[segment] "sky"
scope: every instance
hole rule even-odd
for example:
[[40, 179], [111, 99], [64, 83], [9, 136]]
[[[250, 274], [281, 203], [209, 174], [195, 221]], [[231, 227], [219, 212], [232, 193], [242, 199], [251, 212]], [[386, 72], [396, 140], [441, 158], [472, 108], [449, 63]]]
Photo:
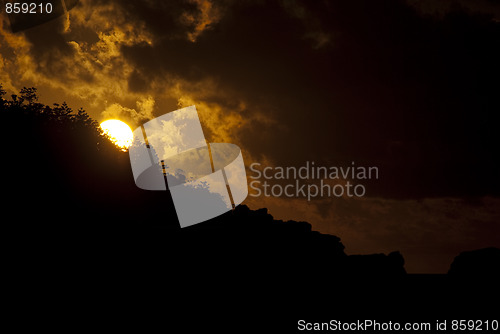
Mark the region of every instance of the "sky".
[[309, 221], [315, 230], [340, 236], [348, 254], [386, 253], [398, 250], [405, 256], [407, 272], [441, 273], [447, 271], [452, 260], [461, 251], [500, 245], [500, 169], [498, 155], [499, 133], [495, 115], [500, 109], [500, 4], [495, 0], [459, 1], [444, 0], [264, 1], [162, 1], [82, 0], [58, 19], [13, 34], [6, 14], [1, 14], [0, 41], [0, 83], [11, 94], [26, 86], [38, 87], [41, 103], [66, 102], [75, 109], [82, 107], [99, 122], [113, 117], [125, 121], [134, 129], [148, 120], [181, 107], [196, 105], [207, 141], [234, 143], [241, 147], [247, 168], [253, 163], [269, 166], [300, 166], [313, 161], [320, 166], [377, 166], [379, 179], [362, 181], [367, 191], [363, 197], [324, 198], [248, 197], [244, 203], [255, 209], [266, 207], [275, 218]]

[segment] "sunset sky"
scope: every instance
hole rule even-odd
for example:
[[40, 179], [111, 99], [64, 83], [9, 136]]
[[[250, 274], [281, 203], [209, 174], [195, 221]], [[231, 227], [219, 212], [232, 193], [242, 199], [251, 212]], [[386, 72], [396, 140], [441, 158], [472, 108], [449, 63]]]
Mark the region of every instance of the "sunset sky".
[[27, 30], [12, 33], [7, 16], [2, 12], [0, 31], [0, 82], [11, 95], [25, 86], [38, 88], [41, 102], [49, 104], [65, 101], [75, 109], [82, 107], [97, 121], [113, 118], [123, 120], [134, 129], [149, 119], [183, 107], [196, 105], [208, 141], [233, 143], [240, 146], [247, 167], [256, 162], [266, 166], [302, 166], [308, 161], [324, 166], [377, 166], [380, 178], [366, 183], [367, 194], [361, 198], [317, 198], [309, 202], [304, 198], [248, 197], [244, 203], [254, 209], [266, 207], [275, 218], [309, 221], [317, 231], [340, 236], [348, 254], [388, 253], [397, 249], [404, 255], [407, 272], [444, 273], [458, 252], [491, 246], [500, 247], [500, 164], [498, 160], [500, 137], [495, 115], [500, 111], [500, 3], [493, 0], [465, 0], [245, 1], [169, 1], [81, 0], [79, 4], [60, 18]]

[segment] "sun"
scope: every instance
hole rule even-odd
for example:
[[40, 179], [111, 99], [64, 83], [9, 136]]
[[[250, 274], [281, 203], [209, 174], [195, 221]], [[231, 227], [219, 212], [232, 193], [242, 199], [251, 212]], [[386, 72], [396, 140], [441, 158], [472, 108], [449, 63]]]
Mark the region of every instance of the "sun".
[[125, 151], [132, 144], [133, 138], [133, 133], [131, 129], [125, 122], [115, 119], [112, 119], [101, 122], [100, 126], [104, 133], [108, 135], [115, 145]]

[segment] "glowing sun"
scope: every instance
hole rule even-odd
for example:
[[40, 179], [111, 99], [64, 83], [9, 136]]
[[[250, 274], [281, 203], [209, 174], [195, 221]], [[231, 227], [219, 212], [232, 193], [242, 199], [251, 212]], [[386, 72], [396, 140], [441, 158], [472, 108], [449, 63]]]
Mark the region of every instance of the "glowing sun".
[[108, 120], [104, 121], [100, 124], [102, 131], [109, 136], [113, 143], [123, 150], [125, 150], [132, 144], [133, 138], [133, 133], [130, 127], [125, 123], [119, 120], [113, 119]]

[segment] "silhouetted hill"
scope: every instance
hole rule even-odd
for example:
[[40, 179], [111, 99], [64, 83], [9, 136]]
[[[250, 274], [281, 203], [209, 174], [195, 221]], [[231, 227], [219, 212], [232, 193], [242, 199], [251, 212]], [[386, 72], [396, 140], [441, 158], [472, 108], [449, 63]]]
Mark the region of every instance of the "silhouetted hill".
[[406, 272], [404, 268], [404, 259], [400, 252], [395, 251], [387, 255], [383, 254], [363, 255], [353, 255], [349, 256], [347, 271], [358, 272], [362, 275], [376, 276], [381, 274], [384, 275], [404, 275]]
[[[276, 220], [265, 209], [251, 210], [245, 205], [202, 224], [180, 229], [167, 192], [148, 192], [135, 187], [127, 153], [119, 151], [99, 130], [98, 125], [82, 110], [75, 112], [66, 105], [47, 106], [37, 103], [35, 89], [24, 89], [19, 96], [5, 101], [0, 86], [0, 116], [4, 125], [2, 133], [3, 161], [1, 168], [4, 184], [2, 232], [7, 253], [5, 265], [17, 293], [16, 304], [28, 299], [39, 312], [52, 310], [50, 303], [58, 304], [54, 309], [68, 317], [100, 318], [97, 314], [109, 320], [113, 312], [133, 317], [139, 312], [170, 314], [169, 321], [189, 326], [189, 332], [214, 326], [220, 330], [230, 328], [229, 332], [242, 332], [247, 327], [255, 332], [255, 324], [283, 321], [283, 327], [273, 332], [288, 332], [296, 330], [296, 319], [313, 314], [317, 317], [372, 315], [379, 312], [409, 313], [417, 302], [429, 303], [427, 310], [443, 311], [443, 306], [465, 307], [454, 297], [456, 292], [445, 277], [419, 279], [405, 273], [403, 256], [399, 253], [347, 256], [339, 237], [312, 231], [310, 223]], [[486, 251], [457, 257], [449, 275], [472, 269], [473, 258], [485, 259], [485, 269], [497, 252]], [[77, 315], [71, 312], [71, 306], [78, 309]], [[256, 313], [259, 318], [248, 323]], [[199, 321], [193, 324], [193, 313]]]
[[[3, 134], [5, 164], [1, 167], [6, 179], [6, 188], [9, 194], [6, 207], [13, 212], [12, 227], [26, 226], [21, 233], [26, 236], [32, 231], [36, 239], [43, 235], [49, 245], [64, 244], [70, 233], [73, 240], [68, 243], [73, 246], [84, 240], [102, 241], [99, 247], [107, 248], [121, 240], [113, 240], [111, 234], [121, 235], [125, 238], [133, 238], [128, 245], [121, 245], [122, 251], [136, 247], [143, 249], [154, 246], [157, 253], [161, 253], [165, 243], [179, 245], [184, 249], [183, 255], [190, 254], [202, 267], [208, 263], [226, 265], [222, 258], [233, 262], [234, 270], [249, 271], [245, 266], [266, 266], [270, 269], [294, 267], [300, 272], [314, 270], [331, 275], [342, 272], [356, 272], [375, 275], [397, 275], [404, 274], [402, 257], [394, 255], [359, 256], [347, 257], [343, 251], [344, 247], [338, 237], [319, 233], [311, 230], [311, 225], [304, 222], [289, 222], [277, 221], [264, 209], [253, 211], [244, 205], [231, 212], [203, 224], [179, 231], [175, 213], [169, 202], [169, 192], [154, 192], [144, 191], [136, 187], [133, 181], [128, 154], [120, 151], [100, 132], [98, 125], [81, 109], [75, 112], [65, 104], [50, 107], [37, 103], [36, 88], [24, 88], [19, 95], [1, 102], [1, 116], [7, 125]], [[232, 255], [237, 258], [229, 260]]]
[[483, 277], [500, 279], [500, 249], [492, 247], [482, 249], [462, 252], [455, 258], [450, 267], [448, 274], [455, 277]]

